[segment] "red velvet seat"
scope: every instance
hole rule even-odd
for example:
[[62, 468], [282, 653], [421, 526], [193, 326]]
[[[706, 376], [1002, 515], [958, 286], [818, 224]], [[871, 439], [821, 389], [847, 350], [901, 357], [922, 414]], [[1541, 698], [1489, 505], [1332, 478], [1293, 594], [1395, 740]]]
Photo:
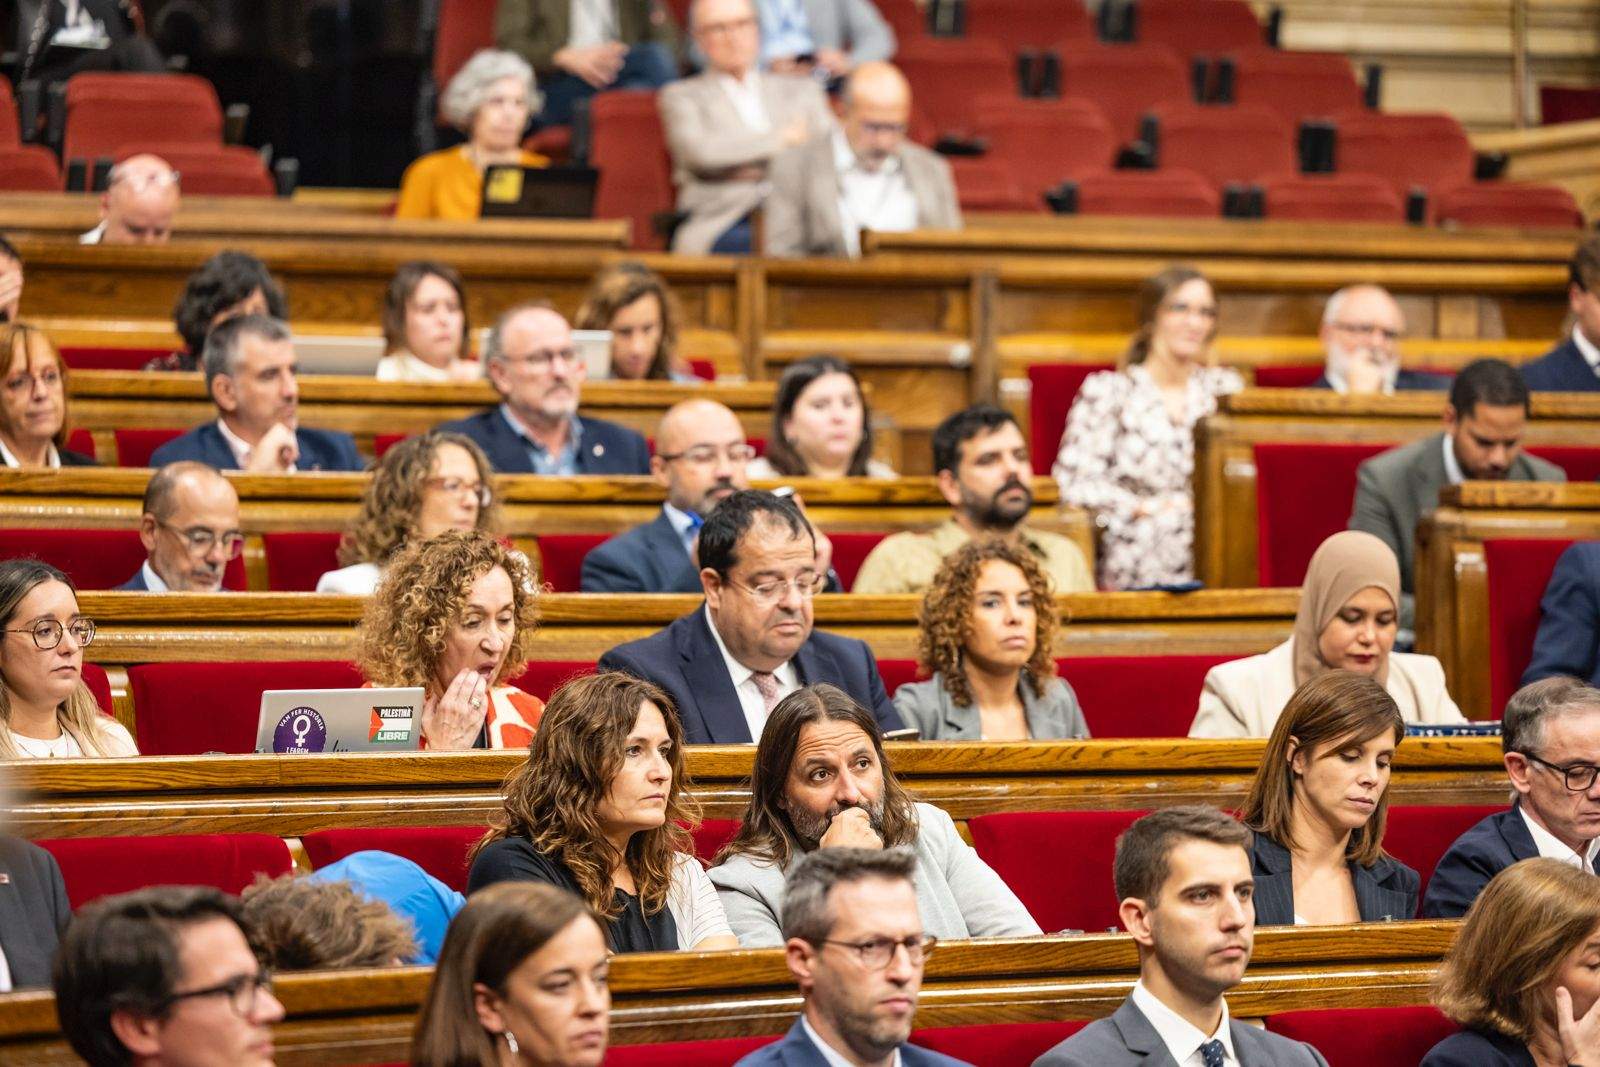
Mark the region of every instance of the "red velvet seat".
[[659, 249], [665, 245], [653, 228], [653, 215], [673, 210], [674, 200], [670, 160], [654, 93], [646, 90], [612, 90], [595, 96], [590, 104], [591, 128], [591, 164], [600, 171], [593, 213], [596, 218], [631, 218], [633, 247]]
[[412, 860], [428, 873], [458, 891], [465, 892], [468, 870], [467, 851], [486, 832], [487, 826], [343, 828], [317, 831], [300, 835], [313, 869], [321, 869], [354, 853], [369, 850], [383, 851]]
[[1026, 369], [1030, 385], [1029, 413], [1031, 461], [1035, 475], [1048, 476], [1058, 453], [1071, 405], [1087, 375], [1098, 371], [1115, 369], [1109, 364], [1072, 364], [1032, 364]]
[[337, 552], [342, 534], [332, 531], [280, 532], [262, 534], [268, 575], [268, 589], [275, 592], [313, 592], [322, 574], [339, 568]]
[[1309, 1043], [1321, 1052], [1331, 1067], [1415, 1067], [1433, 1046], [1460, 1029], [1431, 1006], [1307, 1010], [1267, 1016], [1265, 1029], [1292, 1039]]
[[[1346, 529], [1352, 511], [1359, 463], [1392, 447], [1384, 444], [1260, 443], [1253, 447], [1257, 473], [1259, 585], [1267, 588], [1298, 586], [1317, 547], [1331, 534]], [[1316, 493], [1306, 493], [1306, 486], [1316, 486]]]
[[1017, 895], [1046, 934], [1072, 929], [1092, 933], [1121, 928], [1112, 874], [1116, 838], [1145, 811], [1068, 811], [988, 814], [967, 820], [974, 848]]
[[1403, 224], [1406, 220], [1404, 201], [1388, 183], [1377, 176], [1357, 174], [1319, 174], [1315, 175], [1280, 175], [1264, 179], [1265, 216], [1270, 219]]
[[155, 73], [92, 73], [76, 74], [66, 85], [66, 115], [61, 156], [62, 160], [115, 158], [137, 145], [183, 143], [202, 146], [222, 147], [223, 113], [215, 89], [207, 79], [191, 74]]
[[1231, 56], [1235, 70], [1234, 101], [1239, 104], [1259, 104], [1270, 108], [1294, 125], [1310, 119], [1327, 119], [1339, 114], [1361, 109], [1364, 105], [1364, 94], [1345, 55], [1334, 53], [1292, 51], [1261, 47], [1237, 52]]
[[89, 689], [101, 711], [108, 716], [114, 715], [114, 701], [108, 676], [104, 668], [97, 664], [86, 662], [82, 664], [82, 680]]
[[1260, 46], [1265, 43], [1265, 34], [1250, 5], [1243, 0], [1138, 0], [1135, 9], [1137, 39], [1142, 42], [1163, 43], [1186, 55], [1214, 56]]
[[1518, 687], [1530, 660], [1540, 619], [1540, 603], [1559, 556], [1574, 542], [1570, 539], [1486, 539], [1483, 545], [1488, 601], [1490, 708], [1498, 712]]
[[549, 585], [554, 593], [575, 593], [580, 591], [581, 569], [587, 553], [610, 538], [610, 534], [552, 534], [538, 536], [541, 580]]
[[1338, 171], [1377, 175], [1390, 183], [1402, 197], [1418, 185], [1434, 194], [1472, 181], [1476, 157], [1462, 125], [1452, 116], [1440, 113], [1397, 113], [1358, 111], [1337, 117], [1336, 159]]
[[1254, 371], [1254, 386], [1261, 388], [1285, 388], [1298, 389], [1311, 387], [1324, 372], [1324, 363], [1315, 363], [1256, 367]]
[[[0, 559], [31, 557], [47, 562], [66, 573], [80, 590], [108, 590], [122, 584], [138, 572], [147, 557], [137, 530], [69, 529], [0, 529]], [[242, 558], [229, 561], [224, 573], [224, 588], [239, 591], [246, 589], [243, 562]]]
[[966, 34], [967, 38], [995, 41], [1012, 54], [1025, 50], [1046, 49], [1063, 40], [1094, 40], [1094, 28], [1082, 0], [984, 0], [967, 7]]
[[894, 61], [910, 83], [917, 110], [932, 121], [939, 135], [949, 134], [969, 136], [978, 130], [977, 100], [987, 96], [1017, 96], [1013, 61], [1001, 44], [987, 40], [957, 40], [942, 38], [925, 38], [901, 43]]
[[1119, 142], [1130, 143], [1142, 136], [1140, 126], [1143, 116], [1160, 102], [1193, 100], [1189, 71], [1178, 51], [1164, 44], [1102, 44], [1097, 42], [1068, 40], [1056, 48], [1061, 58], [1061, 90], [1063, 97], [1082, 97], [1093, 101], [1104, 111]]
[[1222, 198], [1219, 190], [1206, 176], [1187, 169], [1171, 167], [1156, 171], [1116, 170], [1084, 176], [1076, 180], [1078, 191], [1078, 215], [1093, 216], [1212, 218], [1220, 215]]
[[526, 663], [524, 672], [509, 681], [513, 684], [543, 701], [547, 702], [556, 689], [573, 678], [595, 672], [596, 663], [588, 661], [551, 660], [531, 660]]
[[1556, 229], [1575, 229], [1583, 226], [1583, 215], [1571, 193], [1557, 185], [1514, 182], [1474, 182], [1439, 192], [1433, 211], [1440, 224]]
[[93, 458], [97, 457], [97, 448], [91, 431], [80, 428], [69, 432], [66, 444], [67, 449]]
[[901, 685], [921, 680], [925, 677], [919, 670], [915, 659], [904, 658], [894, 659], [879, 658], [875, 662], [886, 690], [891, 698]]
[[118, 467], [148, 468], [153, 453], [165, 444], [186, 432], [178, 429], [116, 429], [113, 434], [117, 449]]
[[710, 864], [719, 850], [729, 842], [738, 831], [740, 820], [734, 819], [705, 819], [691, 832], [694, 842], [694, 852], [706, 864]]
[[887, 536], [888, 532], [836, 532], [829, 535], [833, 545], [832, 565], [837, 573], [844, 591], [850, 591], [861, 566], [868, 554]]
[[1045, 208], [1042, 193], [1030, 194], [1020, 186], [1005, 162], [990, 158], [951, 157], [949, 161], [961, 211], [966, 212], [1042, 212]]
[[[1426, 893], [1428, 883], [1439, 860], [1460, 835], [1487, 816], [1505, 810], [1505, 805], [1430, 806], [1393, 806], [1389, 807], [1383, 846], [1386, 851], [1418, 872], [1421, 878], [1419, 906]], [[1395, 916], [1397, 920], [1411, 916]]]
[[1049, 100], [1018, 100], [1013, 97], [990, 97], [979, 102], [978, 119], [982, 135], [988, 143], [987, 157], [1009, 168], [1022, 196], [1036, 198], [1062, 181], [1109, 168], [1114, 162], [1119, 144], [1104, 113], [1091, 101], [1081, 98]]
[[634, 1045], [613, 1045], [608, 1048], [605, 1058], [606, 1067], [714, 1067], [731, 1067], [746, 1055], [781, 1039], [782, 1033], [759, 1036]]
[[142, 664], [129, 668], [130, 691], [134, 701], [137, 745], [143, 755], [190, 755], [214, 752], [246, 755], [254, 751], [261, 695], [265, 690], [341, 688], [359, 688], [365, 680], [353, 664], [336, 661], [280, 661]]
[[441, 96], [450, 80], [476, 51], [495, 47], [494, 22], [497, 0], [439, 0], [432, 67], [433, 80]]
[[1184, 102], [1169, 102], [1152, 109], [1159, 123], [1157, 155], [1161, 168], [1174, 167], [1196, 172], [1218, 187], [1235, 182], [1258, 182], [1269, 176], [1296, 173], [1298, 165], [1293, 128], [1276, 113], [1262, 105], [1237, 105], [1233, 107], [1206, 107]]
[[1553, 463], [1562, 468], [1571, 482], [1588, 482], [1600, 479], [1600, 447], [1584, 446], [1560, 446], [1539, 445], [1526, 448], [1529, 453]]
[[0, 146], [0, 192], [59, 192], [63, 186], [63, 180], [55, 156], [45, 146], [29, 145]]
[[261, 157], [255, 150], [239, 145], [210, 145], [144, 143], [129, 146], [116, 154], [119, 160], [141, 152], [151, 152], [163, 158], [180, 173], [183, 191], [191, 195], [271, 197], [276, 195], [276, 185]]
[[77, 370], [99, 369], [104, 370], [139, 371], [151, 359], [166, 355], [168, 350], [159, 348], [72, 346], [63, 345], [60, 350], [63, 360], [70, 369]]
[[210, 885], [232, 895], [250, 885], [260, 873], [273, 878], [290, 872], [294, 863], [284, 839], [269, 834], [215, 834], [46, 840], [35, 842], [50, 852], [60, 865], [71, 905], [75, 910], [93, 899], [159, 885]]
[[1054, 1046], [1088, 1025], [1088, 1021], [1056, 1021], [1037, 1023], [1007, 1023], [919, 1029], [913, 1032], [910, 1040], [914, 1045], [947, 1055], [965, 1063], [989, 1065], [996, 1067], [1026, 1067]]

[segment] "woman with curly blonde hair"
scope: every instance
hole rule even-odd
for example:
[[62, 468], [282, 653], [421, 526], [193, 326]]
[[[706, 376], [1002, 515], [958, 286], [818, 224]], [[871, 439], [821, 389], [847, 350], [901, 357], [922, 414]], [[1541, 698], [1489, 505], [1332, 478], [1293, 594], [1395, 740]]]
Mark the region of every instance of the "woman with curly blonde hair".
[[607, 672], [571, 680], [552, 696], [524, 763], [507, 781], [505, 807], [470, 855], [469, 896], [488, 886], [507, 881], [542, 881], [575, 893], [606, 920], [613, 952], [703, 950], [738, 947], [716, 893], [692, 851], [683, 824], [698, 821], [684, 762], [682, 730], [671, 698], [657, 686], [623, 673]]
[[1090, 734], [1074, 691], [1056, 672], [1052, 653], [1057, 619], [1050, 583], [1030, 549], [993, 538], [970, 541], [945, 559], [924, 597], [919, 614], [919, 665], [933, 676], [926, 681], [903, 685], [897, 691], [893, 702], [905, 721], [918, 727], [924, 740], [1005, 740], [1086, 738]]
[[368, 595], [376, 589], [386, 562], [406, 543], [428, 539], [448, 530], [497, 532], [500, 517], [493, 492], [493, 469], [479, 446], [465, 435], [446, 431], [435, 431], [404, 439], [390, 448], [377, 464], [363, 495], [360, 514], [338, 547], [341, 569], [324, 573], [317, 583], [316, 592]]
[[394, 561], [368, 605], [358, 635], [358, 665], [371, 685], [381, 687], [422, 687], [425, 691], [422, 719], [423, 746], [431, 750], [504, 749], [528, 745], [544, 708], [537, 698], [503, 682], [523, 672], [537, 624], [537, 591], [532, 565], [522, 553], [479, 531], [453, 531], [407, 546]]

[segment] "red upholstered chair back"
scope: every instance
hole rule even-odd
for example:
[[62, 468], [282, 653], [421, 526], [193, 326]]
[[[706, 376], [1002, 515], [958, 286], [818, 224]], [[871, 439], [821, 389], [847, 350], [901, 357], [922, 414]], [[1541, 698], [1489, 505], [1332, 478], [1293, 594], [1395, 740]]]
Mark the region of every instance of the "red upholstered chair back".
[[887, 532], [836, 532], [829, 535], [833, 545], [833, 566], [838, 575], [844, 591], [850, 591], [861, 566], [868, 554], [887, 536]]
[[926, 676], [921, 674], [914, 659], [880, 659], [875, 660], [886, 691], [892, 698], [897, 689], [904, 684], [920, 680]]
[[388, 449], [411, 435], [397, 433], [395, 434], [375, 434], [374, 439], [374, 450], [376, 459], [381, 459]]
[[1063, 40], [1093, 40], [1094, 28], [1081, 0], [985, 0], [967, 8], [966, 36], [970, 39], [994, 40], [1012, 54], [1025, 49], [1046, 49]]
[[1600, 447], [1540, 445], [1526, 449], [1529, 453], [1555, 464], [1563, 469], [1571, 482], [1586, 482], [1600, 479]]
[[120, 159], [141, 152], [152, 152], [161, 157], [179, 171], [184, 192], [193, 195], [270, 197], [276, 195], [276, 185], [260, 155], [252, 149], [240, 145], [142, 144], [133, 144], [117, 154]]
[[1488, 539], [1483, 543], [1485, 566], [1487, 571], [1490, 691], [1490, 709], [1497, 714], [1520, 685], [1520, 680], [1529, 663], [1540, 618], [1540, 601], [1559, 557], [1573, 542], [1569, 539]]
[[[1389, 807], [1383, 848], [1397, 859], [1416, 870], [1420, 874], [1419, 907], [1438, 861], [1461, 834], [1489, 815], [1505, 810], [1505, 805], [1417, 806], [1393, 806]], [[1411, 916], [1394, 916], [1399, 919]]]
[[63, 346], [59, 350], [67, 366], [75, 370], [99, 369], [108, 370], [139, 371], [151, 359], [166, 355], [169, 350], [157, 348], [137, 348], [82, 346]]
[[69, 432], [65, 448], [93, 458], [97, 458], [97, 448], [91, 431], [80, 428]]
[[332, 531], [267, 533], [263, 535], [269, 590], [276, 592], [313, 592], [321, 575], [339, 567], [337, 552], [342, 534]]
[[555, 593], [579, 593], [582, 565], [587, 553], [610, 538], [610, 534], [547, 534], [537, 538], [540, 555], [540, 577]]
[[374, 850], [390, 853], [413, 861], [431, 875], [458, 891], [465, 892], [468, 870], [467, 851], [486, 832], [487, 826], [476, 825], [439, 827], [390, 827], [322, 830], [303, 834], [301, 840], [314, 870], [324, 868], [356, 852]]
[[1057, 50], [1061, 56], [1061, 90], [1063, 97], [1082, 97], [1093, 100], [1104, 110], [1119, 141], [1126, 143], [1139, 139], [1142, 116], [1158, 103], [1193, 99], [1188, 68], [1178, 51], [1166, 45], [1149, 43], [1108, 45], [1090, 41], [1062, 41]]
[[1377, 176], [1354, 174], [1319, 174], [1315, 175], [1282, 175], [1269, 177], [1263, 180], [1266, 216], [1273, 219], [1404, 224], [1405, 206], [1397, 192], [1385, 181]]
[[0, 79], [0, 149], [15, 147], [20, 144], [20, 125], [17, 104], [8, 80]]
[[1041, 100], [1017, 100], [1014, 95], [989, 97], [979, 101], [978, 112], [981, 133], [988, 142], [988, 156], [1011, 170], [1021, 196], [1030, 200], [1030, 207], [1037, 205], [1042, 194], [1064, 180], [1110, 168], [1119, 144], [1103, 111], [1093, 102], [1084, 98]]
[[1215, 218], [1221, 214], [1221, 191], [1208, 177], [1191, 170], [1175, 167], [1168, 167], [1158, 171], [1121, 170], [1081, 177], [1078, 181], [1078, 214], [1088, 216]]
[[359, 688], [365, 680], [353, 664], [337, 661], [278, 661], [145, 664], [131, 667], [128, 672], [135, 709], [136, 740], [142, 755], [191, 755], [213, 752], [245, 755], [254, 751], [261, 695], [265, 690], [344, 688]]
[[434, 42], [433, 79], [441, 96], [450, 80], [479, 49], [495, 47], [494, 24], [496, 0], [440, 0]]
[[48, 149], [38, 145], [0, 147], [0, 192], [57, 192], [62, 189], [63, 181], [56, 159]]
[[184, 431], [176, 429], [116, 429], [113, 434], [117, 449], [118, 467], [149, 468], [151, 455], [164, 444], [182, 435]]
[[1140, 0], [1136, 8], [1136, 34], [1139, 41], [1163, 43], [1187, 55], [1216, 55], [1264, 45], [1265, 35], [1250, 5], [1243, 0]]
[[1029, 192], [1021, 188], [1007, 163], [993, 158], [950, 157], [947, 161], [950, 165], [960, 207], [964, 212], [1013, 212], [1044, 211], [1042, 194]]
[[108, 716], [114, 715], [114, 705], [112, 692], [108, 676], [104, 668], [97, 664], [85, 662], [82, 666], [82, 680], [89, 689], [101, 711]]
[[1364, 97], [1347, 57], [1338, 53], [1301, 52], [1259, 47], [1235, 53], [1232, 57], [1235, 69], [1234, 100], [1240, 104], [1260, 104], [1276, 111], [1286, 120], [1295, 124], [1308, 119], [1326, 119], [1338, 114], [1364, 107]]
[[1230, 182], [1257, 182], [1270, 176], [1298, 171], [1293, 128], [1272, 110], [1260, 105], [1237, 105], [1230, 108], [1204, 107], [1186, 102], [1168, 102], [1153, 109], [1160, 122], [1157, 153], [1160, 165], [1187, 169], [1200, 174], [1219, 187]]
[[1012, 59], [1000, 44], [989, 40], [957, 40], [942, 38], [925, 38], [901, 43], [894, 61], [912, 85], [912, 96], [918, 111], [931, 119], [939, 134], [972, 135], [978, 128], [976, 107], [978, 98], [995, 95], [1017, 96]]
[[1309, 1043], [1322, 1053], [1330, 1067], [1412, 1067], [1421, 1062], [1431, 1048], [1461, 1028], [1430, 1005], [1410, 1007], [1386, 1007], [1313, 1010], [1283, 1013], [1266, 1017], [1266, 1030], [1295, 1040]]
[[[1298, 586], [1317, 547], [1331, 534], [1346, 529], [1352, 511], [1359, 463], [1390, 448], [1388, 444], [1259, 443], [1253, 447], [1257, 472], [1259, 585], [1269, 588]], [[1306, 492], [1308, 486], [1315, 487], [1315, 492]]]
[[1561, 186], [1516, 182], [1475, 182], [1441, 192], [1433, 211], [1441, 224], [1534, 228], [1573, 229], [1583, 226], [1583, 215], [1573, 195]]
[[1088, 1025], [1087, 1020], [1034, 1023], [1012, 1023], [919, 1029], [911, 1035], [911, 1044], [952, 1057], [964, 1063], [991, 1065], [995, 1067], [1025, 1067], [1056, 1045]]
[[1311, 387], [1323, 373], [1325, 368], [1323, 363], [1301, 364], [1257, 367], [1254, 371], [1254, 386], [1264, 388], [1289, 388], [1294, 389]]
[[[112, 590], [135, 575], [147, 557], [136, 530], [65, 529], [0, 529], [0, 559], [35, 557], [64, 571], [80, 590]], [[224, 573], [224, 589], [240, 591], [247, 588], [242, 557], [229, 562]]]
[[1092, 738], [1159, 738], [1186, 737], [1195, 716], [1205, 675], [1213, 666], [1240, 657], [1225, 655], [1162, 655], [1143, 657], [1078, 657], [1057, 659], [1057, 670], [1072, 686], [1082, 706]]
[[1116, 839], [1144, 811], [1071, 811], [1006, 813], [977, 816], [967, 821], [973, 844], [981, 858], [1007, 883], [1047, 934], [1070, 929], [1093, 933], [1120, 927], [1112, 874]]
[[62, 160], [116, 158], [139, 145], [182, 143], [222, 147], [222, 109], [213, 85], [203, 77], [187, 74], [84, 73], [72, 76], [66, 87], [66, 118], [62, 151]]
[[719, 850], [731, 840], [738, 831], [740, 820], [734, 819], [708, 819], [702, 821], [700, 825], [691, 831], [694, 842], [694, 852], [702, 862], [709, 865]]
[[276, 877], [290, 872], [293, 862], [284, 839], [268, 834], [217, 834], [44, 840], [35, 842], [53, 855], [61, 868], [70, 904], [75, 910], [97, 898], [160, 885], [194, 885], [211, 886], [235, 895], [254, 881], [257, 874]]
[[513, 684], [547, 703], [552, 694], [562, 685], [573, 678], [595, 672], [595, 663], [590, 661], [548, 660], [531, 660], [526, 663], [523, 674], [508, 680]]
[[612, 1045], [606, 1052], [605, 1061], [606, 1067], [721, 1067], [731, 1067], [746, 1055], [781, 1039], [781, 1033], [757, 1036], [640, 1045]]
[[1439, 113], [1397, 113], [1358, 111], [1339, 116], [1336, 149], [1338, 171], [1372, 174], [1385, 179], [1403, 196], [1414, 186], [1422, 186], [1434, 195], [1472, 180], [1475, 154], [1462, 126], [1453, 116]]
[[674, 200], [670, 161], [654, 93], [646, 90], [613, 90], [595, 96], [591, 105], [591, 163], [600, 173], [593, 213], [596, 218], [629, 218], [632, 222], [633, 247], [661, 249], [663, 241], [651, 225], [654, 214], [673, 210]]
[[1029, 408], [1031, 461], [1035, 475], [1048, 476], [1058, 452], [1071, 405], [1087, 376], [1097, 371], [1114, 369], [1110, 364], [1073, 364], [1033, 364], [1027, 368], [1030, 390]]

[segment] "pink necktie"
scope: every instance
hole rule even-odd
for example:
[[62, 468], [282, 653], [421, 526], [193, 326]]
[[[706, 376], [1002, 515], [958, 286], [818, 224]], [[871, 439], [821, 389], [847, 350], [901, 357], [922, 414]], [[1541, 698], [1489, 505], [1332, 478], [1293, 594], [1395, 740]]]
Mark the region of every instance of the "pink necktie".
[[778, 700], [779, 683], [773, 672], [753, 671], [751, 677], [762, 697], [765, 712], [770, 714]]

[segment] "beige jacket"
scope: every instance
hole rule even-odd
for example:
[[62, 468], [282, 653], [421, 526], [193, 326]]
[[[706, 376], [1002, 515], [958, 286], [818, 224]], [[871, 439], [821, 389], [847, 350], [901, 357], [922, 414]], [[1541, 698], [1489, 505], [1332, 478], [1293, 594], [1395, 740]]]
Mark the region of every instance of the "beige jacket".
[[[891, 535], [876, 545], [863, 562], [851, 587], [853, 594], [890, 594], [921, 593], [929, 586], [945, 558], [970, 540], [969, 534], [951, 518], [928, 532], [905, 531]], [[1094, 592], [1095, 586], [1091, 571], [1080, 548], [1064, 535], [1023, 526], [1019, 534], [1049, 578], [1056, 593]]]

